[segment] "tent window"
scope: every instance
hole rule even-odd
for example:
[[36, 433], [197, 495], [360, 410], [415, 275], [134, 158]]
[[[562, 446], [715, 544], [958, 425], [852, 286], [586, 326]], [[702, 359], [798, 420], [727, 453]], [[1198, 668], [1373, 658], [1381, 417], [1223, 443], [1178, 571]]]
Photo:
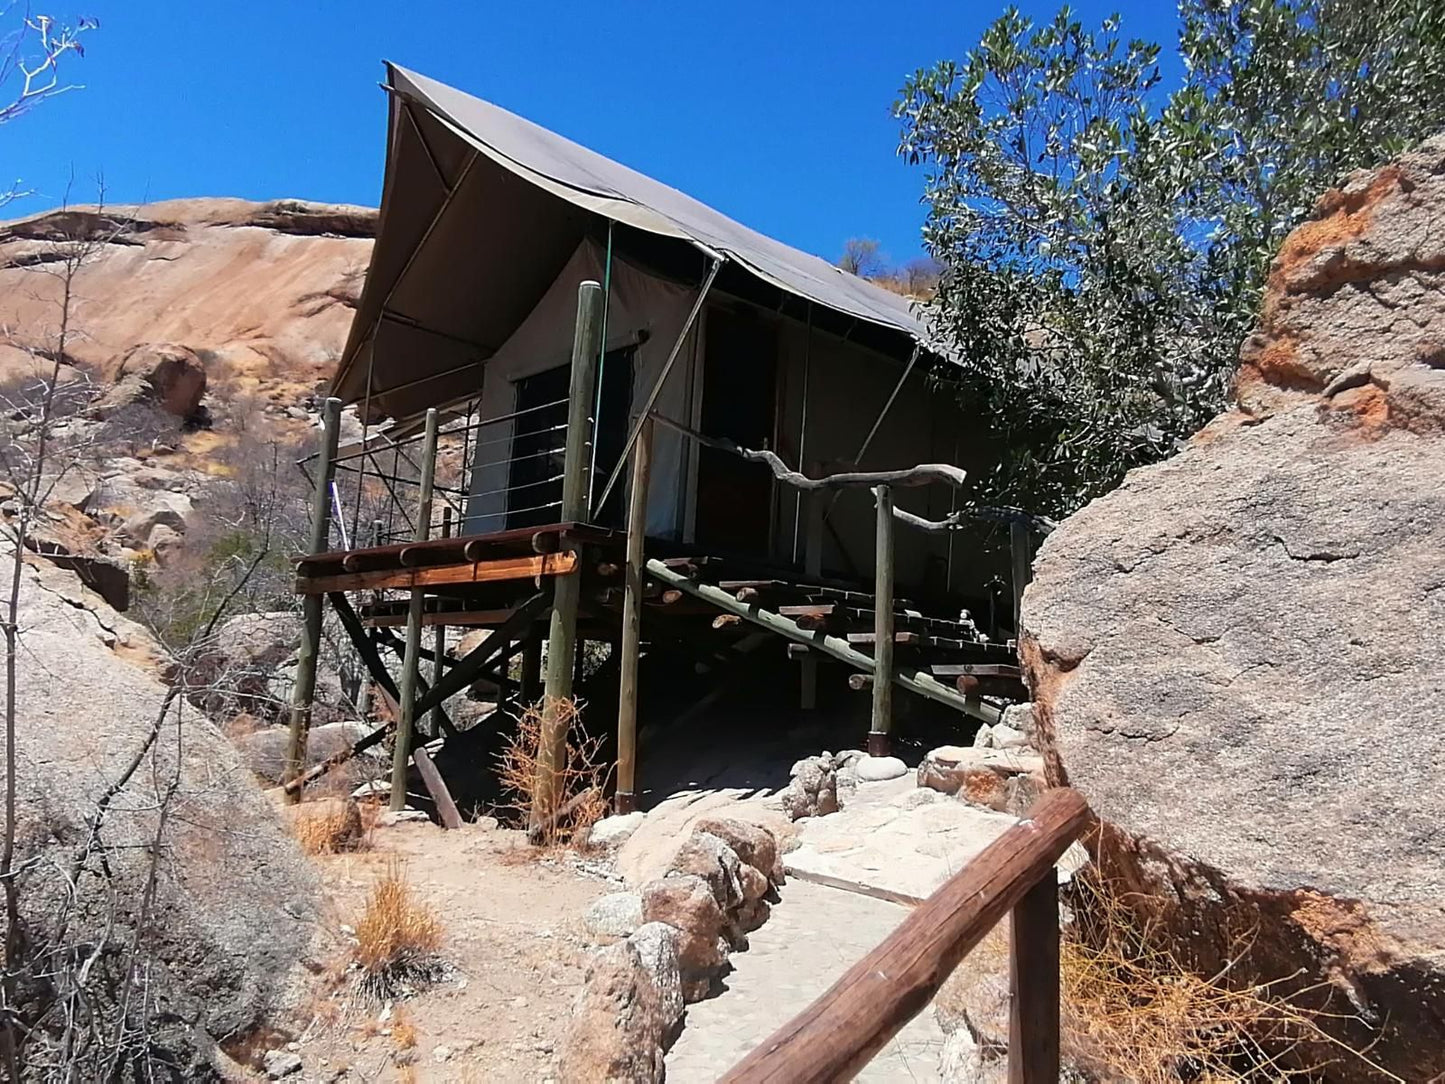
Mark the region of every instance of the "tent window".
[[[567, 424], [570, 364], [548, 369], [516, 381], [516, 411], [529, 411], [516, 420], [511, 447], [506, 524], [509, 529], [559, 522], [565, 438], [563, 427]], [[596, 470], [605, 479], [616, 463], [625, 439], [631, 398], [633, 361], [635, 345], [608, 352], [603, 365], [601, 412], [596, 436], [598, 447]], [[619, 526], [626, 502], [610, 501], [602, 519], [603, 525]]]

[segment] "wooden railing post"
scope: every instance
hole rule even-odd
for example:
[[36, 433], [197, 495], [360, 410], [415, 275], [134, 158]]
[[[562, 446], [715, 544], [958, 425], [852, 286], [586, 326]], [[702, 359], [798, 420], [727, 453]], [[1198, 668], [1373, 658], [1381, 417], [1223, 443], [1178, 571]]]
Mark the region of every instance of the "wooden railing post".
[[[297, 672], [292, 692], [286, 760], [283, 777], [288, 781], [299, 777], [304, 770], [321, 637], [324, 599], [320, 594], [303, 596], [303, 621], [297, 659]], [[312, 503], [308, 555], [324, 552], [328, 547], [333, 484], [338, 441], [341, 400], [331, 396], [325, 400], [322, 410], [323, 435], [321, 448], [316, 462], [317, 474]], [[285, 792], [285, 802], [293, 804], [301, 800], [301, 787]]]
[[[391, 778], [390, 808], [395, 811], [403, 809], [406, 801], [406, 779], [413, 735], [417, 680], [420, 662], [423, 610], [425, 598], [425, 589], [413, 587], [409, 601], [406, 630], [405, 652], [399, 690], [399, 717], [396, 730]], [[427, 411], [414, 539], [417, 543], [426, 541], [429, 535], [438, 431], [438, 411], [433, 407]]]
[[1030, 888], [1012, 911], [1010, 937], [1011, 1008], [1009, 1054], [1009, 1084], [1056, 1084], [1060, 1074], [1060, 943], [1057, 878], [1051, 869]]
[[892, 492], [886, 484], [874, 488], [877, 512], [876, 543], [874, 648], [874, 668], [872, 692], [872, 715], [867, 751], [873, 756], [891, 756], [894, 656], [894, 522]]
[[653, 424], [650, 418], [645, 420], [634, 445], [626, 545], [625, 580], [622, 620], [618, 722], [617, 788], [615, 798], [615, 812], [620, 813], [632, 812], [636, 807], [636, 744], [638, 677], [640, 654], [640, 618], [643, 590], [648, 491], [653, 441]]
[[[576, 648], [576, 628], [581, 586], [581, 569], [554, 577], [554, 597], [550, 622], [541, 729], [529, 827], [534, 832], [547, 822], [559, 804], [569, 713], [565, 702], [571, 699]], [[593, 377], [601, 346], [602, 289], [596, 281], [584, 281], [579, 287], [569, 389], [569, 409], [564, 458], [561, 521], [581, 521], [586, 517], [588, 493], [587, 466], [591, 432], [588, 422], [592, 399]]]

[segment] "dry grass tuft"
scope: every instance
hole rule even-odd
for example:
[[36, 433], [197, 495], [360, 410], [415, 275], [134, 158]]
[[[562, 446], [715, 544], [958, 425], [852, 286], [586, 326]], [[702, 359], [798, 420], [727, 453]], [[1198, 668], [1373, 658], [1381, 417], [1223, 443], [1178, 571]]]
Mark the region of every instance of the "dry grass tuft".
[[[581, 722], [581, 707], [574, 700], [560, 702], [558, 709], [567, 736], [563, 760], [559, 771], [558, 808], [565, 814], [546, 826], [534, 841], [546, 848], [570, 842], [610, 812], [604, 792], [611, 766], [599, 762], [602, 738], [588, 736]], [[511, 797], [507, 808], [520, 825], [529, 823], [536, 796], [543, 721], [543, 707], [535, 704], [524, 712], [498, 759], [498, 778], [504, 793]]]
[[333, 799], [303, 805], [297, 808], [293, 822], [293, 832], [303, 852], [309, 855], [324, 855], [365, 849], [369, 842], [368, 837], [362, 830], [357, 807], [348, 800]]
[[361, 975], [360, 984], [363, 993], [378, 1000], [402, 997], [413, 988], [431, 983], [440, 976], [441, 962], [438, 953], [442, 936], [442, 925], [429, 908], [415, 897], [399, 860], [392, 860], [373, 886], [355, 932], [356, 942], [352, 950], [353, 961]]
[[[1315, 1078], [1323, 1065], [1291, 1068], [1304, 1048], [1330, 1047], [1338, 1052], [1337, 1063], [1377, 1069], [1363, 1053], [1347, 1049], [1321, 1029], [1322, 1013], [1303, 1002], [1314, 991], [1287, 980], [1235, 987], [1228, 984], [1226, 972], [1207, 978], [1190, 970], [1164, 946], [1166, 940], [1110, 887], [1088, 872], [1075, 879], [1071, 895], [1076, 919], [1067, 929], [1061, 948], [1061, 969], [1064, 1045], [1069, 1059], [1104, 1079], [1126, 1079], [1146, 1084], [1216, 1080]], [[1248, 943], [1239, 945], [1237, 956], [1248, 952]]]
[[409, 1050], [415, 1048], [418, 1038], [418, 1033], [415, 1025], [408, 1014], [403, 1009], [397, 1009], [394, 1015], [391, 1030], [391, 1035], [395, 1046], [401, 1050]]

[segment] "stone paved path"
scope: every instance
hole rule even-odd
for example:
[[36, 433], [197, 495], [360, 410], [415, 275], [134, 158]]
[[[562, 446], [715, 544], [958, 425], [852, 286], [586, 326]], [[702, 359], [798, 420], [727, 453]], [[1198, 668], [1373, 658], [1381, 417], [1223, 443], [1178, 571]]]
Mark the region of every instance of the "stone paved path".
[[[782, 888], [782, 900], [767, 923], [750, 936], [750, 949], [730, 957], [735, 969], [724, 981], [727, 989], [715, 998], [689, 1006], [684, 1030], [666, 1060], [668, 1084], [704, 1084], [712, 1081], [826, 989], [852, 964], [878, 944], [908, 913], [905, 907], [853, 893], [794, 879]], [[944, 1038], [931, 1009], [919, 1014], [856, 1079], [866, 1082], [939, 1082], [938, 1064]]]

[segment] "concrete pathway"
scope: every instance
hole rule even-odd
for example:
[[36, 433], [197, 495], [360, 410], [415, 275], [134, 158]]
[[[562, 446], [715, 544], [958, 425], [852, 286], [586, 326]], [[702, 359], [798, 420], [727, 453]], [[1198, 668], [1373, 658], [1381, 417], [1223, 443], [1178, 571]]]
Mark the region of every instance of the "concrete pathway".
[[[765, 925], [750, 936], [750, 949], [730, 957], [735, 970], [723, 980], [727, 989], [715, 998], [689, 1006], [683, 1032], [668, 1056], [666, 1066], [668, 1084], [708, 1084], [824, 991], [854, 963], [886, 937], [909, 912], [905, 907], [830, 887], [792, 880], [782, 890], [782, 899]], [[919, 1014], [856, 1079], [867, 1082], [936, 1082], [944, 1037], [930, 1008]]]

